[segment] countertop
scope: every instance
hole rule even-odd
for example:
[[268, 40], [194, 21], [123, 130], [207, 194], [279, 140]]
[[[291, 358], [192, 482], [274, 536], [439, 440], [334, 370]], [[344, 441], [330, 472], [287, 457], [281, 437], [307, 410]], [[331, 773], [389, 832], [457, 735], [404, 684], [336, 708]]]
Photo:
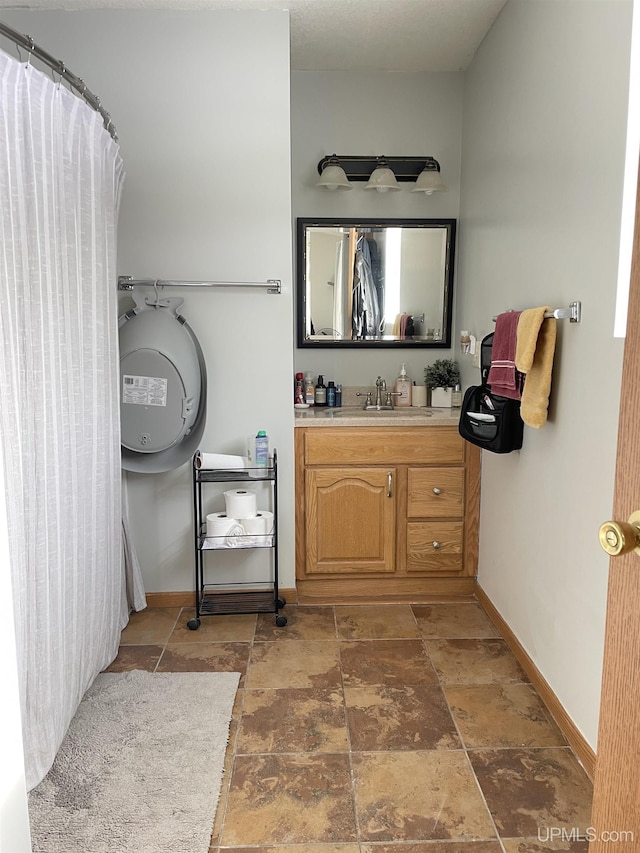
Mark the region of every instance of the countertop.
[[361, 406], [355, 407], [295, 409], [295, 427], [325, 427], [412, 426], [457, 426], [460, 415], [460, 409], [417, 407], [397, 408], [393, 410], [365, 410]]

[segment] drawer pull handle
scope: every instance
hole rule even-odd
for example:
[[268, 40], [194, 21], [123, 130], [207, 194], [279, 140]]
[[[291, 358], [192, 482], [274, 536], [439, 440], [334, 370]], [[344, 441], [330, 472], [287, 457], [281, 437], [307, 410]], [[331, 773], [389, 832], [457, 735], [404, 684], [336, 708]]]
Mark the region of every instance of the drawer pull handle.
[[435, 541], [432, 543], [433, 545], [434, 550], [440, 550], [441, 546], [441, 544], [439, 541]]
[[388, 472], [387, 477], [387, 495], [390, 499], [393, 495], [392, 484], [392, 472]]
[[442, 490], [440, 488], [436, 487], [433, 488], [433, 493], [437, 496], [441, 495], [442, 494]]

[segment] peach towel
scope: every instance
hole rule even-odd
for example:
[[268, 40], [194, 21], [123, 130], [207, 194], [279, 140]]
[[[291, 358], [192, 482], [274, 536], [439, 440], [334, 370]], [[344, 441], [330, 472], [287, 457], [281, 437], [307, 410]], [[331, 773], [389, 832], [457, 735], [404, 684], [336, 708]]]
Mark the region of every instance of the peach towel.
[[546, 423], [551, 385], [553, 362], [555, 350], [557, 323], [554, 318], [544, 318], [544, 313], [551, 310], [549, 305], [522, 311], [518, 323], [515, 364], [517, 369], [526, 375], [521, 400], [521, 416], [525, 424], [531, 427], [540, 428]]

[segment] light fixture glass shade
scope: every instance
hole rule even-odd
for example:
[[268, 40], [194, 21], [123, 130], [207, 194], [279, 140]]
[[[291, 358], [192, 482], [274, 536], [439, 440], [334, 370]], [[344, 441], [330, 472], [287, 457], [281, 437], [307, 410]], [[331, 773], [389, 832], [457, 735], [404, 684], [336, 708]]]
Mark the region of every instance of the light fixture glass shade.
[[411, 192], [422, 192], [430, 196], [432, 193], [446, 191], [447, 187], [442, 180], [440, 172], [435, 169], [429, 169], [425, 168], [419, 175]]
[[398, 184], [394, 172], [386, 165], [379, 165], [373, 172], [364, 188], [366, 190], [374, 189], [380, 192], [392, 191], [401, 189]]
[[337, 160], [334, 162], [330, 162], [323, 170], [317, 185], [332, 191], [337, 190], [351, 190], [353, 188], [348, 179], [344, 170]]

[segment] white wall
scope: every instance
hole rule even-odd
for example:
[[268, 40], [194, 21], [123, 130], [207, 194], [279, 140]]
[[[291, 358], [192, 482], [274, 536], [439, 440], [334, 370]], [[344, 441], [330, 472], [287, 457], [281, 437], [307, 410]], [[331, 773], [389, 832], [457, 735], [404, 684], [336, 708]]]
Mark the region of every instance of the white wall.
[[[403, 235], [400, 261], [404, 304], [410, 306], [410, 310], [425, 314], [424, 332], [429, 327], [433, 327], [436, 334], [442, 331], [437, 319], [443, 317], [444, 303], [444, 294], [441, 286], [442, 274], [446, 260], [446, 236], [441, 230], [425, 229], [421, 231], [408, 229]], [[425, 299], [425, 286], [428, 295]]]
[[[291, 124], [292, 200], [294, 217], [318, 217], [457, 218], [459, 213], [463, 73], [401, 73], [291, 72]], [[364, 190], [361, 182], [348, 192], [330, 192], [317, 187], [317, 164], [325, 156], [334, 153], [348, 155], [432, 155], [439, 161], [448, 192], [427, 196], [409, 191], [410, 183], [400, 192], [382, 194]], [[408, 376], [420, 383], [424, 381], [424, 367], [438, 358], [450, 356], [450, 350], [438, 349], [375, 350], [367, 347], [361, 350], [297, 348], [295, 352], [296, 369], [349, 385], [371, 385], [379, 373], [391, 384], [399, 374], [402, 360], [406, 362]]]
[[[492, 330], [491, 317], [503, 310], [541, 305], [566, 306], [572, 300], [583, 300], [583, 321], [579, 326], [560, 321], [549, 421], [539, 432], [526, 427], [523, 451], [504, 457], [483, 454], [479, 581], [542, 672], [589, 743], [596, 747], [608, 561], [598, 546], [597, 529], [611, 511], [622, 351], [622, 342], [612, 338], [619, 242], [632, 3], [628, 0], [555, 0], [509, 0], [466, 74], [458, 302], [458, 324], [480, 336]], [[465, 380], [474, 380], [478, 373], [465, 361]]]
[[[294, 586], [292, 387], [292, 326], [288, 13], [282, 12], [213, 12], [120, 10], [8, 13], [2, 18], [31, 35], [85, 80], [111, 113], [118, 130], [127, 175], [122, 202], [119, 235], [119, 272], [137, 277], [230, 280], [282, 279], [283, 294], [274, 296], [258, 290], [182, 290], [182, 312], [200, 340], [207, 362], [209, 385], [208, 421], [201, 446], [205, 451], [244, 452], [245, 436], [264, 428], [278, 451], [280, 470], [280, 585]], [[189, 464], [164, 475], [129, 475], [132, 532], [141, 562], [147, 591], [193, 590], [192, 494]], [[229, 568], [245, 577], [262, 570], [266, 553], [231, 555]], [[220, 498], [210, 508], [224, 508]]]
[[[317, 334], [324, 328], [333, 328], [334, 322], [334, 295], [336, 291], [336, 260], [339, 246], [343, 243], [343, 235], [336, 233], [327, 233], [321, 230], [316, 230], [310, 240], [308, 252], [308, 272], [309, 286], [312, 293], [313, 317], [314, 328]], [[342, 289], [338, 283], [338, 288], [341, 293]]]
[[14, 612], [11, 603], [13, 598], [9, 556], [8, 529], [5, 502], [4, 471], [0, 460], [0, 598], [5, 604], [0, 622], [0, 683], [2, 687], [2, 725], [0, 729], [0, 752], [2, 759], [0, 766], [0, 853], [30, 853], [31, 849], [25, 774], [14, 619]]

